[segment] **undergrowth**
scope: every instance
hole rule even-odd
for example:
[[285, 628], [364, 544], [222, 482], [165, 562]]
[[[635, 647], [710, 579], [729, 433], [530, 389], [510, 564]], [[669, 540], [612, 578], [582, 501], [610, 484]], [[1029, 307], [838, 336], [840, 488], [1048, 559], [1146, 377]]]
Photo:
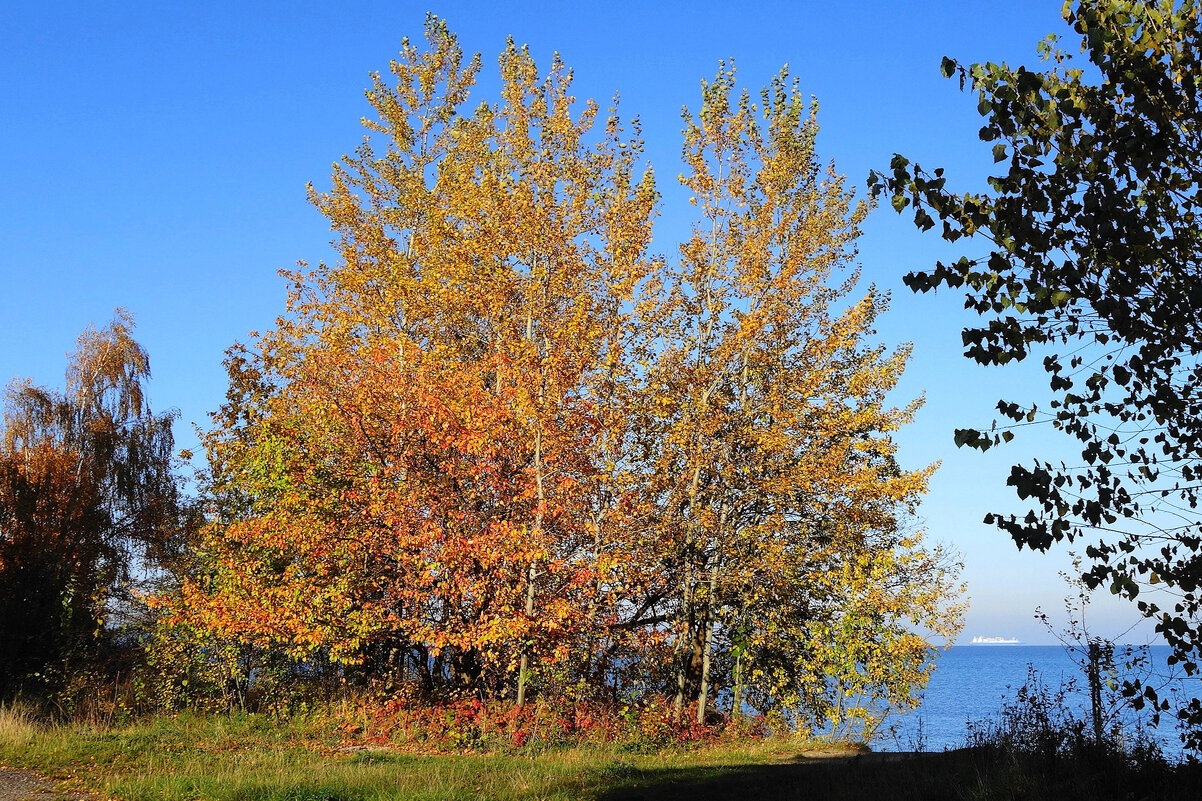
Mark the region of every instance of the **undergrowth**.
[[1017, 798], [1053, 801], [1073, 799], [1202, 799], [1202, 767], [1195, 762], [1180, 764], [1166, 756], [1154, 733], [1139, 720], [1126, 722], [1111, 720], [1099, 738], [1070, 700], [1075, 688], [1071, 682], [1051, 689], [1033, 668], [1029, 668], [1026, 683], [1003, 703], [1000, 713], [992, 719], [970, 723], [967, 744], [977, 766], [977, 780], [965, 789], [965, 798], [986, 801]]
[[[100, 791], [117, 798], [143, 800], [226, 799], [230, 801], [351, 801], [355, 799], [606, 798], [617, 788], [634, 787], [663, 772], [685, 768], [700, 777], [729, 770], [731, 766], [771, 763], [806, 746], [796, 738], [751, 738], [733, 730], [695, 737], [690, 727], [681, 727], [682, 737], [654, 741], [626, 732], [615, 740], [583, 719], [574, 731], [552, 735], [553, 726], [566, 722], [535, 706], [510, 719], [482, 722], [486, 712], [465, 704], [441, 711], [422, 710], [422, 715], [335, 707], [285, 719], [245, 713], [222, 715], [184, 713], [143, 718], [127, 725], [106, 727], [89, 724], [40, 725], [10, 708], [0, 714], [0, 764], [37, 770], [72, 789]], [[530, 732], [519, 747], [513, 732]], [[456, 738], [470, 731], [472, 737], [455, 745]]]

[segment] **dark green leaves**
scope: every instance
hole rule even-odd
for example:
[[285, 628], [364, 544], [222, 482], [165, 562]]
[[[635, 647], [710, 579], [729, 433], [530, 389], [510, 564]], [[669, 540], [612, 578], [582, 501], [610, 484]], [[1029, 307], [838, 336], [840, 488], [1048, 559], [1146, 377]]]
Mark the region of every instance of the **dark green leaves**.
[[[988, 63], [962, 67], [949, 57], [941, 60], [941, 73], [970, 81], [983, 122], [978, 138], [991, 144], [993, 163], [1009, 162], [1006, 173], [988, 178], [988, 192], [953, 194], [942, 176], [896, 155], [887, 174], [874, 173], [870, 190], [890, 197], [897, 211], [913, 207], [915, 227], [925, 231], [938, 224], [946, 241], [972, 235], [992, 251], [986, 259], [964, 259], [907, 275], [904, 283], [918, 293], [941, 287], [965, 289], [964, 305], [984, 318], [962, 333], [965, 355], [983, 365], [1005, 365], [1040, 349], [1052, 398], [1046, 423], [1072, 438], [1082, 463], [1016, 468], [1008, 482], [1032, 510], [1024, 517], [989, 517], [1021, 547], [1044, 549], [1063, 539], [1090, 536], [1088, 581], [1132, 600], [1154, 575], [1160, 592], [1176, 596], [1175, 613], [1156, 620], [1158, 630], [1183, 664], [1192, 667], [1202, 659], [1202, 627], [1187, 623], [1202, 616], [1202, 486], [1202, 287], [1197, 267], [1202, 261], [1202, 163], [1197, 156], [1202, 104], [1196, 76], [1202, 73], [1202, 1], [1122, 2], [1118, 0], [1076, 0], [1065, 6], [1065, 18], [1079, 36], [1086, 69], [1073, 64], [1073, 52], [1050, 39], [1040, 47], [1048, 60], [1035, 69]], [[963, 428], [955, 430], [955, 445], [985, 450], [1009, 436]], [[1002, 401], [998, 411], [1016, 424], [1036, 421], [1030, 404]], [[1202, 702], [1190, 702], [1181, 712], [1193, 729], [1191, 743], [1202, 747]], [[1122, 558], [1139, 560], [1135, 571]]]

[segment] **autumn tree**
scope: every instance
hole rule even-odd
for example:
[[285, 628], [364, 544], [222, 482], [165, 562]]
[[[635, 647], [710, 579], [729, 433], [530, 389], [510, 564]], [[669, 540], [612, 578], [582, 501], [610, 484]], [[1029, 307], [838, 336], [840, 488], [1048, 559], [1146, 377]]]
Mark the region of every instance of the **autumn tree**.
[[[840, 177], [816, 156], [817, 104], [807, 103], [786, 71], [776, 76], [755, 104], [747, 92], [737, 93], [733, 68], [725, 67], [703, 87], [700, 111], [685, 114], [683, 181], [700, 216], [667, 281], [663, 303], [645, 322], [660, 338], [647, 389], [654, 400], [646, 431], [652, 456], [647, 476], [657, 553], [673, 585], [666, 597], [675, 644], [675, 707], [678, 718], [689, 703], [701, 723], [713, 698], [719, 664], [737, 715], [748, 698], [762, 709], [823, 719], [851, 695], [869, 687], [894, 704], [910, 705], [912, 688], [924, 685], [930, 646], [907, 625], [918, 622], [945, 636], [958, 630], [959, 607], [945, 603], [955, 587], [952, 563], [901, 532], [925, 488], [931, 468], [908, 472], [897, 465], [891, 434], [912, 418], [918, 402], [897, 409], [887, 403], [909, 356], [908, 346], [891, 353], [873, 341], [873, 322], [887, 302], [874, 288], [855, 298], [854, 244], [868, 206], [856, 203]], [[873, 670], [886, 663], [893, 675]]]
[[8, 388], [0, 437], [0, 698], [22, 692], [36, 695], [62, 689], [70, 671], [87, 665], [134, 602], [131, 592], [178, 556], [187, 514], [173, 466], [172, 414], [153, 415], [146, 401], [143, 387], [150, 374], [149, 356], [132, 337], [133, 319], [120, 309], [108, 327], [84, 331], [70, 360], [62, 393], [18, 381]]
[[254, 345], [230, 355], [231, 394], [209, 439], [214, 493], [228, 509], [207, 538], [214, 576], [185, 588], [187, 613], [225, 631], [283, 646], [298, 656], [326, 653], [337, 662], [374, 665], [378, 672], [415, 675], [428, 690], [457, 687], [525, 700], [536, 661], [567, 662], [598, 625], [597, 600], [606, 583], [596, 569], [596, 551], [607, 538], [606, 482], [591, 460], [594, 447], [606, 450], [626, 307], [643, 272], [655, 191], [649, 175], [636, 170], [641, 144], [625, 134], [615, 111], [599, 122], [599, 108], [571, 97], [572, 74], [558, 59], [541, 75], [527, 50], [510, 43], [500, 58], [501, 102], [464, 108], [481, 62], [465, 58], [445, 23], [432, 17], [427, 22], [428, 52], [406, 42], [389, 81], [377, 75], [367, 96], [377, 116], [365, 123], [374, 136], [334, 169], [332, 190], [311, 195], [338, 235], [341, 263], [295, 274], [288, 315]]
[[[822, 716], [853, 691], [900, 703], [925, 679], [930, 649], [906, 621], [948, 634], [957, 624], [948, 564], [906, 527], [930, 471], [899, 468], [891, 435], [916, 409], [886, 403], [909, 354], [874, 345], [872, 327], [886, 300], [873, 290], [854, 298], [854, 241], [865, 210], [814, 155], [815, 114], [783, 73], [769, 88], [760, 107], [735, 97], [732, 71], [706, 88], [702, 111], [687, 121], [685, 157], [701, 221], [674, 261], [649, 255], [657, 192], [635, 126], [571, 96], [572, 73], [557, 59], [541, 74], [528, 51], [510, 42], [500, 57], [500, 101], [467, 107], [481, 61], [465, 57], [443, 21], [430, 17], [426, 51], [406, 42], [389, 78], [373, 78], [368, 139], [334, 169], [331, 189], [311, 195], [336, 232], [339, 261], [294, 273], [287, 311], [271, 330], [229, 353], [230, 392], [207, 439], [213, 516], [191, 579], [168, 605], [176, 624], [343, 671], [342, 675], [444, 698], [462, 693], [525, 704], [533, 691], [651, 700], [667, 693], [702, 720], [722, 687], [762, 707]], [[840, 662], [831, 642], [859, 649]]]
[[[941, 168], [929, 171], [899, 155], [869, 182], [901, 212], [912, 206], [915, 224], [924, 231], [938, 226], [944, 240], [983, 243], [988, 254], [912, 273], [905, 280], [917, 292], [944, 286], [966, 291], [965, 306], [988, 319], [962, 332], [967, 357], [994, 366], [1040, 355], [1052, 399], [1046, 410], [1022, 399], [999, 401], [1003, 425], [990, 431], [958, 429], [956, 443], [984, 449], [1013, 437], [1018, 427], [1039, 422], [1067, 435], [1081, 451], [1077, 465], [1044, 461], [1014, 466], [1007, 483], [1032, 507], [1024, 517], [991, 514], [986, 517], [1021, 546], [1044, 551], [1060, 541], [1085, 542], [1085, 582], [1130, 599], [1155, 626], [1189, 674], [1196, 674], [1202, 651], [1202, 522], [1197, 513], [1202, 435], [1199, 393], [1202, 382], [1202, 285], [1200, 281], [1202, 184], [1199, 135], [1202, 124], [1200, 8], [1198, 2], [1082, 0], [1065, 4], [1064, 17], [1080, 41], [1079, 55], [1059, 48], [1054, 36], [1040, 47], [1046, 64], [1038, 70], [991, 63], [966, 66], [945, 57], [942, 72], [977, 92], [981, 140], [992, 144], [997, 171], [985, 192], [954, 194]], [[1193, 728], [1189, 743], [1202, 747], [1202, 703], [1195, 698], [1178, 711]], [[1153, 689], [1134, 681], [1126, 690], [1164, 710]]]

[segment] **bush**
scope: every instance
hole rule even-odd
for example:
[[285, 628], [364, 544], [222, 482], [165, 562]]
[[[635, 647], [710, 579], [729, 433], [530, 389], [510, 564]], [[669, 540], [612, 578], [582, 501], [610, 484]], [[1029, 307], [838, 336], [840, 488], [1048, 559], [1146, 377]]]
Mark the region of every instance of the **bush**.
[[996, 719], [970, 722], [966, 745], [978, 756], [979, 785], [969, 798], [1021, 798], [1062, 800], [1080, 798], [1194, 798], [1180, 780], [1181, 770], [1175, 770], [1148, 728], [1137, 723], [1125, 730], [1118, 722], [1112, 722], [1099, 743], [1090, 725], [1069, 703], [1077, 687], [1072, 680], [1052, 690], [1033, 667], [1028, 667], [1027, 680], [1003, 705]]
[[665, 747], [763, 735], [759, 726], [726, 727], [723, 721], [711, 724], [676, 724], [667, 701], [616, 706], [582, 700], [566, 706], [538, 700], [519, 709], [510, 703], [484, 701], [474, 698], [436, 703], [401, 696], [369, 709], [365, 713], [347, 718], [343, 728], [347, 733], [360, 734], [367, 743], [375, 745], [411, 745], [434, 751], [532, 751], [583, 744], [613, 744], [634, 752], [658, 750]]

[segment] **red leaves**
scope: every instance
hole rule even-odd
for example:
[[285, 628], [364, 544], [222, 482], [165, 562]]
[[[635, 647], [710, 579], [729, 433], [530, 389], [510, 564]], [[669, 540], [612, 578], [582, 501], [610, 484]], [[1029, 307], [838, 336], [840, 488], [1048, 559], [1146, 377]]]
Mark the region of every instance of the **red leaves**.
[[[650, 699], [667, 686], [697, 699], [702, 723], [712, 688], [753, 682], [765, 704], [802, 703], [800, 686], [812, 680], [806, 640], [862, 588], [837, 585], [843, 563], [865, 548], [891, 549], [900, 518], [924, 488], [926, 473], [900, 470], [889, 434], [914, 411], [885, 405], [907, 358], [866, 344], [884, 301], [874, 293], [847, 305], [854, 278], [836, 274], [850, 263], [863, 211], [813, 154], [816, 121], [783, 73], [772, 83], [770, 120], [737, 99], [730, 70], [706, 90], [703, 113], [686, 127], [687, 184], [699, 200], [703, 220], [674, 264], [646, 253], [658, 194], [615, 116], [600, 137], [588, 131], [592, 111], [573, 116], [569, 74], [559, 64], [542, 80], [525, 50], [506, 51], [502, 104], [472, 114], [459, 109], [471, 81], [453, 37], [439, 24], [431, 28], [431, 54], [404, 53], [394, 89], [377, 82], [370, 96], [382, 120], [372, 131], [397, 134], [378, 158], [370, 140], [335, 170], [332, 191], [314, 198], [341, 238], [343, 262], [297, 275], [288, 313], [255, 347], [230, 355], [231, 397], [207, 441], [221, 513], [205, 543], [212, 584], [187, 596], [205, 622], [305, 658], [363, 665], [368, 677], [404, 678], [433, 696], [525, 699], [525, 694], [634, 692]], [[744, 656], [786, 667], [739, 673]]]
[[[626, 743], [648, 747], [655, 747], [715, 740], [735, 731], [724, 725], [675, 724], [669, 702], [663, 698], [630, 707], [579, 700], [569, 704], [542, 701], [519, 708], [509, 704], [488, 703], [475, 698], [432, 704], [399, 696], [369, 710], [367, 725], [360, 730], [358, 717], [339, 728], [351, 737], [360, 737], [369, 744], [409, 747], [425, 752], [460, 752], [466, 750], [522, 750], [585, 742], [598, 743]], [[762, 722], [750, 721], [747, 727], [754, 736], [764, 734]]]

